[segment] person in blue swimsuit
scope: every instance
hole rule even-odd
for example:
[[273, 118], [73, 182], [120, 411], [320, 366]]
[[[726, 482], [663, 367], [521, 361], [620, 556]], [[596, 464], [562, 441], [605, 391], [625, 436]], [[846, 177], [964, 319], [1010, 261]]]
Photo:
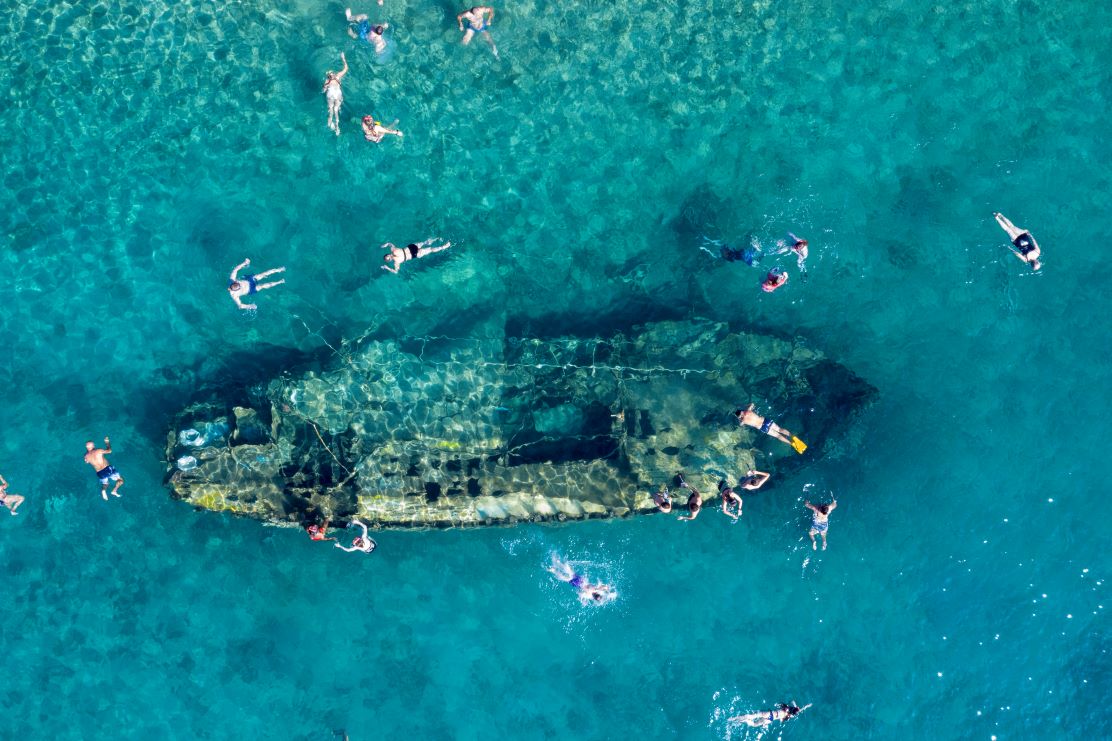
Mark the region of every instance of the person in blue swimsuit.
[[[494, 9], [487, 6], [475, 6], [457, 16], [459, 30], [464, 33], [462, 44], [468, 45], [475, 34], [480, 33], [489, 44], [496, 59], [499, 58], [498, 51], [489, 30], [494, 14]], [[465, 19], [468, 24], [466, 30], [464, 26]]]
[[250, 259], [245, 259], [242, 263], [236, 266], [230, 274], [228, 290], [233, 300], [240, 309], [246, 310], [257, 309], [257, 304], [243, 304], [241, 298], [279, 285], [285, 282], [285, 279], [267, 283], [259, 283], [260, 280], [274, 274], [284, 272], [286, 268], [282, 267], [265, 271], [256, 275], [246, 275], [241, 279], [237, 276], [240, 270], [250, 265]]
[[805, 501], [805, 506], [813, 511], [813, 518], [811, 528], [809, 533], [812, 544], [813, 550], [817, 550], [817, 544], [815, 538], [816, 533], [821, 535], [823, 545], [822, 550], [827, 550], [827, 532], [829, 524], [828, 519], [829, 515], [837, 506], [837, 501], [833, 500], [831, 504], [825, 504], [813, 505], [809, 501]]
[[765, 728], [775, 721], [786, 722], [811, 706], [811, 703], [801, 708], [793, 703], [789, 704], [781, 704], [774, 710], [760, 712], [730, 717], [727, 722], [736, 723], [744, 723], [750, 727]]
[[565, 582], [576, 588], [579, 600], [584, 605], [592, 604], [601, 605], [616, 599], [617, 593], [611, 585], [601, 583], [593, 584], [589, 582], [585, 576], [575, 571], [571, 564], [553, 555], [551, 564], [545, 568], [560, 581]]
[[107, 486], [112, 481], [116, 482], [111, 494], [115, 497], [121, 497], [118, 491], [124, 483], [124, 480], [116, 468], [108, 462], [105, 455], [113, 453], [109, 438], [105, 436], [104, 440], [105, 448], [96, 448], [92, 441], [86, 441], [86, 448], [87, 452], [84, 457], [84, 461], [93, 467], [95, 472], [102, 487], [101, 495], [104, 500], [108, 500]]
[[390, 25], [386, 23], [376, 24], [371, 23], [367, 14], [353, 15], [349, 7], [344, 11], [349, 25], [348, 32], [353, 39], [360, 39], [373, 45], [377, 54], [382, 54], [387, 49], [387, 42], [383, 34]]
[[756, 405], [752, 403], [744, 410], [736, 410], [734, 414], [738, 421], [739, 425], [752, 427], [789, 445], [792, 445], [792, 433], [776, 424], [771, 418], [766, 418], [754, 412]]

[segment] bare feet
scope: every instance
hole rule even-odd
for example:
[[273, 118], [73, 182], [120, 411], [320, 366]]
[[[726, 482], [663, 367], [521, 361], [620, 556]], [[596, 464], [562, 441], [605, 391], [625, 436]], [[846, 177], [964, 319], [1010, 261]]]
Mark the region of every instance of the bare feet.
[[812, 541], [812, 546], [813, 550], [817, 550], [817, 544], [813, 539]]
[[104, 500], [107, 501], [108, 499], [107, 493], [107, 489], [105, 488], [106, 489], [102, 489], [101, 495]]

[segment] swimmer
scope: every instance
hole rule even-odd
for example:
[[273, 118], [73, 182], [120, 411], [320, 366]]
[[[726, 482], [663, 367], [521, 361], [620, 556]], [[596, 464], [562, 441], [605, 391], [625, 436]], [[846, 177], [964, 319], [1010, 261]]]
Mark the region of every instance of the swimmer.
[[383, 35], [384, 30], [390, 26], [386, 23], [376, 24], [370, 24], [367, 14], [352, 15], [351, 9], [347, 8], [345, 12], [349, 25], [348, 32], [352, 38], [364, 40], [373, 45], [377, 54], [381, 54], [386, 50], [387, 42]]
[[751, 727], [764, 728], [770, 725], [774, 721], [786, 722], [811, 706], [811, 703], [803, 707], [799, 707], [793, 703], [791, 704], [781, 704], [774, 710], [731, 717], [728, 722], [744, 723]]
[[[729, 516], [736, 522], [742, 514], [742, 510], [743, 502], [740, 496], [731, 487], [727, 486], [725, 480], [719, 482], [719, 490], [722, 501], [722, 511]], [[736, 505], [737, 510], [736, 514], [731, 511], [731, 505]]]
[[397, 274], [401, 265], [409, 260], [416, 259], [447, 249], [451, 246], [451, 241], [436, 247], [429, 246], [434, 242], [440, 239], [438, 236], [417, 244], [409, 243], [405, 249], [400, 249], [392, 243], [385, 243], [380, 247], [389, 249], [390, 253], [384, 256], [384, 262], [393, 262], [393, 266], [387, 265], [380, 266], [385, 270]]
[[24, 502], [24, 497], [17, 494], [8, 494], [7, 489], [9, 485], [2, 475], [0, 475], [0, 504], [6, 507], [10, 510], [10, 515], [16, 516], [18, 507]]
[[231, 273], [229, 279], [228, 291], [238, 307], [243, 310], [249, 310], [258, 309], [256, 304], [243, 304], [241, 298], [285, 283], [285, 279], [267, 283], [260, 284], [259, 280], [274, 274], [284, 272], [286, 268], [282, 267], [265, 271], [256, 275], [245, 275], [243, 279], [238, 278], [238, 271], [250, 265], [250, 259], [245, 259], [242, 263], [236, 266]]
[[828, 519], [829, 515], [837, 506], [837, 501], [834, 499], [830, 505], [825, 504], [813, 505], [809, 501], [805, 501], [805, 506], [813, 511], [813, 520], [809, 533], [812, 544], [813, 550], [817, 550], [817, 544], [815, 538], [816, 533], [821, 535], [823, 545], [822, 550], [827, 550], [827, 532], [829, 524]]
[[1036, 271], [1041, 268], [1041, 263], [1038, 259], [1041, 255], [1041, 249], [1029, 231], [1016, 227], [1013, 223], [1000, 213], [994, 213], [994, 217], [1000, 226], [1005, 230], [1012, 242], [1009, 248], [1018, 258], [1027, 263]]
[[569, 562], [563, 561], [553, 554], [552, 563], [545, 568], [560, 581], [565, 582], [576, 588], [579, 601], [582, 605], [595, 604], [601, 605], [616, 599], [617, 593], [611, 585], [601, 583], [593, 584], [587, 581], [585, 576], [577, 573]]
[[754, 491], [762, 487], [770, 479], [770, 473], [753, 470], [749, 470], [746, 474], [746, 478], [739, 482], [739, 486], [747, 490]]
[[772, 268], [768, 273], [761, 285], [762, 290], [769, 293], [773, 292], [784, 285], [788, 282], [789, 276], [787, 272], [780, 268]]
[[[468, 45], [476, 33], [481, 33], [490, 46], [496, 59], [499, 58], [498, 51], [489, 30], [494, 14], [493, 8], [486, 6], [475, 6], [457, 16], [459, 30], [465, 33], [461, 44]], [[465, 31], [464, 25], [464, 19], [469, 23]]]
[[349, 69], [345, 55], [341, 52], [341, 58], [343, 62], [343, 69], [339, 72], [327, 71], [322, 91], [326, 96], [328, 107], [328, 126], [338, 137], [340, 133], [338, 118], [343, 101], [343, 95], [340, 82]]
[[743, 250], [732, 248], [728, 245], [723, 245], [721, 252], [721, 257], [728, 262], [741, 261], [752, 268], [764, 256], [759, 246], [751, 245]]
[[689, 512], [689, 516], [681, 516], [677, 519], [688, 521], [696, 519], [701, 509], [703, 502], [700, 492], [693, 487], [689, 486], [683, 477], [683, 472], [676, 474], [680, 480], [680, 487], [690, 489], [691, 493], [688, 498], [687, 507]]
[[808, 244], [807, 240], [801, 239], [789, 231], [788, 236], [793, 243], [789, 246], [786, 251], [796, 254], [797, 258], [797, 265], [799, 270], [804, 272], [804, 263], [808, 256]]
[[326, 537], [329, 524], [329, 520], [326, 519], [322, 525], [314, 524], [307, 526], [306, 530], [309, 536], [312, 541], [336, 541], [337, 538]]
[[745, 410], [737, 410], [733, 413], [738, 420], [739, 425], [750, 426], [787, 444], [792, 445], [792, 433], [778, 425], [773, 421], [754, 413], [755, 404], [751, 403]]
[[[362, 118], [362, 127], [366, 140], [376, 143], [381, 142], [385, 135], [390, 134], [400, 137], [404, 136], [403, 132], [385, 126], [368, 114]], [[396, 125], [396, 121], [392, 125]]]
[[359, 551], [365, 553], [370, 553], [375, 550], [377, 544], [373, 539], [368, 536], [368, 530], [366, 525], [358, 520], [354, 520], [347, 526], [357, 525], [362, 528], [362, 535], [355, 538], [352, 543], [351, 547], [345, 547], [336, 541], [335, 547], [348, 552]]
[[672, 510], [671, 494], [666, 486], [662, 485], [661, 489], [657, 493], [653, 494], [653, 500], [659, 511], [666, 513], [670, 513]]
[[87, 452], [84, 457], [84, 461], [93, 467], [102, 486], [101, 495], [104, 500], [108, 500], [107, 486], [110, 481], [116, 482], [111, 494], [116, 497], [121, 497], [118, 491], [124, 483], [124, 480], [116, 468], [106, 460], [105, 455], [113, 453], [109, 438], [105, 436], [104, 440], [105, 448], [96, 448], [92, 441], [86, 441], [86, 448]]

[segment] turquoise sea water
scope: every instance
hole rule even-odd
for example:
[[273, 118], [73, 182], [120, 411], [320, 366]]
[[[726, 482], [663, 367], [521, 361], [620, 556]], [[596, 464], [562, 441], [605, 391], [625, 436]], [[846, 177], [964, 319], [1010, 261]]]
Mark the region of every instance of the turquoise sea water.
[[[498, 8], [493, 30], [503, 59], [495, 62], [481, 40], [461, 49], [451, 4], [413, 0], [362, 9], [391, 23], [398, 51], [386, 66], [348, 37], [339, 3], [23, 3], [0, 15], [2, 190], [0, 471], [28, 500], [15, 519], [1, 514], [3, 738], [331, 738], [342, 727], [354, 738], [757, 738], [725, 719], [791, 699], [814, 707], [770, 735], [788, 738], [1098, 738], [1112, 735], [1101, 705], [1112, 689], [1105, 584], [1110, 567], [1101, 494], [1108, 478], [1109, 324], [1103, 237], [1109, 232], [1112, 6], [1086, 2], [882, 3], [520, 3]], [[376, 328], [414, 335], [483, 333], [494, 327], [609, 330], [654, 315], [700, 315], [803, 338], [875, 383], [881, 396], [831, 457], [748, 498], [738, 525], [709, 509], [693, 524], [665, 517], [566, 526], [378, 535], [379, 552], [364, 559], [311, 543], [301, 533], [191, 510], [170, 500], [160, 481], [167, 420], [201, 386], [257, 384], [303, 357]], [[772, 243], [789, 229], [811, 240], [810, 277], [765, 296], [756, 270], [711, 259], [702, 238]], [[603, 610], [584, 610], [541, 569], [554, 550], [615, 581], [622, 598]], [[259, 296], [257, 317], [236, 312], [225, 292], [227, 271], [246, 256], [260, 269], [286, 264], [288, 284]], [[84, 441], [109, 434], [127, 482], [122, 499], [104, 503], [82, 458]], [[453, 240], [453, 249], [387, 276], [376, 245], [439, 235]], [[993, 210], [1032, 230], [1046, 253], [1041, 275], [1008, 256]], [[345, 49], [351, 62], [339, 139], [326, 129], [321, 80]], [[839, 497], [825, 554], [810, 551], [802, 498]], [[407, 137], [370, 146], [357, 131], [361, 114], [399, 123]]]

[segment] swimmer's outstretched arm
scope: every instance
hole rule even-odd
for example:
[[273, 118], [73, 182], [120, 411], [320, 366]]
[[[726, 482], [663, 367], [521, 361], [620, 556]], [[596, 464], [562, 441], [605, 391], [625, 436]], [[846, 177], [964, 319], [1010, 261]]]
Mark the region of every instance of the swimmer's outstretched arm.
[[381, 268], [390, 272], [394, 274], [398, 274], [399, 270], [397, 267], [392, 267], [384, 264]]
[[833, 500], [829, 508], [828, 513], [833, 511], [833, 510], [837, 508], [837, 499]]
[[344, 52], [341, 52], [340, 56], [343, 62], [343, 69], [337, 73], [336, 80], [340, 81], [348, 71], [349, 69]]
[[338, 548], [346, 552], [353, 552], [359, 550], [358, 548], [354, 547], [346, 547], [342, 545], [338, 542], [336, 542], [334, 547]]
[[238, 272], [242, 269], [250, 265], [250, 259], [246, 258], [245, 260], [234, 268], [230, 274], [230, 280], [234, 281], [238, 281]]
[[464, 11], [457, 15], [457, 22], [459, 26], [459, 30], [463, 32], [463, 19], [464, 15], [471, 11]]
[[769, 480], [771, 474], [770, 473], [754, 470], [749, 473], [757, 479], [755, 480], [751, 486], [751, 490], [759, 489], [762, 486]]

